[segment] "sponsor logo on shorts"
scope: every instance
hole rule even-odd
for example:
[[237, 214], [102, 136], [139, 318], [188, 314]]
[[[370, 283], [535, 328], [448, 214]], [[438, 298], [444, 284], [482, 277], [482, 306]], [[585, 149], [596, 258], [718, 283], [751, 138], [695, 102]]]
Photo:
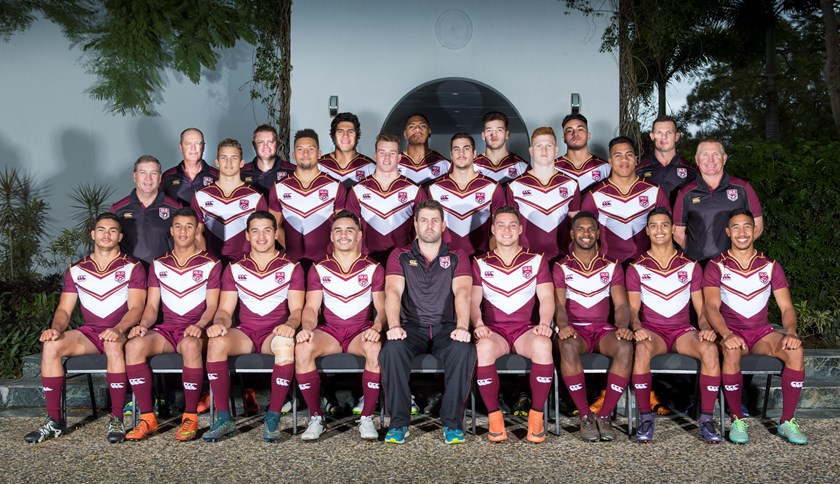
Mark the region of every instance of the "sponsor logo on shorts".
[[406, 191], [399, 191], [398, 194], [398, 200], [400, 203], [404, 203], [407, 202], [408, 198], [408, 195]]
[[792, 381], [791, 383], [791, 387], [796, 388], [803, 388], [804, 384], [804, 381]]
[[481, 192], [479, 192], [475, 194], [475, 199], [476, 203], [484, 203], [486, 199], [486, 197], [485, 193]]
[[536, 381], [539, 383], [549, 384], [552, 382], [553, 378], [554, 377], [550, 377], [538, 376], [537, 378], [536, 376]]
[[197, 282], [201, 281], [203, 278], [203, 270], [193, 270], [192, 275], [193, 280]]
[[591, 172], [591, 176], [594, 181], [598, 181], [601, 180], [602, 176], [601, 171], [599, 170], [594, 170]]
[[611, 384], [610, 387], [613, 391], [621, 393], [625, 390], [623, 388], [615, 384]]
[[290, 381], [286, 379], [282, 378], [277, 378], [275, 381], [276, 385], [281, 386], [287, 387], [290, 386]]
[[719, 386], [714, 386], [711, 385], [707, 386], [707, 391], [714, 392], [718, 392], [719, 390]]
[[115, 389], [120, 389], [125, 388], [125, 384], [121, 382], [115, 382], [110, 384], [110, 388]]
[[380, 384], [375, 382], [367, 382], [367, 387], [371, 389], [377, 390], [380, 389]]
[[170, 209], [167, 207], [161, 207], [163, 208], [159, 208], [159, 218], [163, 219], [164, 220], [168, 219], [170, 216]]
[[575, 384], [570, 386], [569, 387], [569, 391], [578, 391], [582, 390], [583, 386], [582, 384]]
[[477, 385], [480, 386], [484, 386], [489, 385], [491, 384], [493, 380], [491, 379], [478, 379], [477, 381]]
[[686, 168], [678, 168], [677, 171], [677, 176], [680, 178], [686, 178], [687, 176], [687, 172]]
[[319, 189], [319, 195], [318, 195], [320, 200], [325, 201], [329, 198], [329, 193], [327, 189]]
[[140, 385], [145, 384], [145, 378], [131, 378], [133, 379], [129, 379], [130, 386], [131, 385]]
[[559, 187], [559, 195], [564, 199], [568, 197], [568, 189], [565, 187]]
[[208, 380], [213, 381], [218, 379], [218, 374], [216, 373], [208, 373]]
[[726, 391], [737, 391], [740, 387], [741, 386], [737, 384], [735, 385], [724, 385], [725, 392]]
[[644, 195], [640, 196], [639, 197], [639, 203], [641, 207], [645, 208], [649, 206], [649, 197]]
[[646, 383], [636, 383], [638, 384], [634, 384], [634, 388], [638, 390], [646, 389], [648, 388], [648, 384]]
[[193, 391], [198, 390], [198, 386], [196, 383], [188, 382], [184, 382], [183, 385], [184, 390], [186, 390]]
[[300, 384], [299, 385], [299, 389], [303, 391], [303, 390], [307, 390], [311, 388], [311, 384], [309, 383], [302, 383]]
[[239, 205], [240, 209], [244, 210], [248, 209], [250, 205], [250, 201], [247, 199], [242, 199], [240, 200], [239, 201]]
[[439, 260], [440, 266], [444, 269], [449, 268], [451, 264], [450, 256], [441, 256]]

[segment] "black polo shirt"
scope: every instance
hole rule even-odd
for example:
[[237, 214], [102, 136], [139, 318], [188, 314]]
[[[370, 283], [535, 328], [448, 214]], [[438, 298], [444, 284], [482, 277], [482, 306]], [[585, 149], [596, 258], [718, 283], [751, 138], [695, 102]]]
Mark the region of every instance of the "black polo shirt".
[[456, 324], [456, 319], [452, 282], [455, 277], [466, 276], [471, 277], [471, 270], [468, 258], [458, 251], [450, 252], [446, 244], [442, 242], [438, 255], [432, 261], [427, 261], [420, 251], [416, 238], [410, 246], [394, 249], [390, 255], [387, 265], [386, 275], [398, 275], [405, 278], [405, 289], [402, 295], [400, 317], [400, 325], [417, 325], [425, 327], [437, 324]]
[[686, 243], [685, 252], [688, 257], [698, 261], [705, 261], [717, 256], [730, 248], [730, 240], [725, 231], [732, 211], [736, 209], [747, 209], [756, 217], [762, 217], [762, 211], [758, 198], [750, 183], [725, 173], [717, 189], [711, 190], [701, 176], [680, 191], [675, 204], [673, 216], [676, 225], [686, 227]]
[[219, 174], [218, 170], [212, 167], [203, 160], [201, 160], [202, 166], [198, 174], [191, 180], [184, 171], [184, 162], [182, 161], [177, 165], [167, 170], [162, 174], [161, 189], [167, 196], [179, 202], [183, 207], [189, 207], [196, 191], [212, 184], [218, 180]]
[[176, 201], [159, 192], [153, 202], [147, 207], [140, 202], [136, 195], [136, 189], [130, 195], [112, 205], [110, 212], [116, 215], [120, 219], [123, 237], [120, 245], [122, 252], [142, 261], [148, 267], [153, 259], [161, 256], [174, 247], [170, 231], [172, 214], [182, 206]]
[[296, 166], [277, 156], [271, 169], [266, 172], [261, 171], [258, 167], [256, 158], [242, 167], [241, 176], [242, 181], [249, 185], [267, 198], [269, 192], [273, 187], [275, 183], [294, 173]]
[[670, 203], [670, 207], [673, 208], [680, 189], [694, 181], [697, 176], [697, 169], [686, 160], [677, 154], [672, 159], [668, 164], [664, 166], [653, 156], [646, 157], [641, 160], [635, 171], [639, 177], [648, 182], [658, 186], [663, 189]]

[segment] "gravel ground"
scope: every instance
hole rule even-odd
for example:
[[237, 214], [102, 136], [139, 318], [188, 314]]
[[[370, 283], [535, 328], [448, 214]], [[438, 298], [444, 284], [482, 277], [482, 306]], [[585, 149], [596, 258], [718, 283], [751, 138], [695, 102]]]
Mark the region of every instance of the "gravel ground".
[[[0, 417], [0, 482], [108, 482], [173, 480], [178, 481], [246, 481], [269, 480], [273, 482], [437, 482], [456, 479], [467, 482], [549, 482], [573, 480], [591, 482], [736, 482], [840, 482], [839, 454], [840, 419], [803, 420], [803, 429], [812, 440], [808, 446], [793, 446], [776, 436], [771, 420], [750, 419], [750, 444], [707, 445], [697, 439], [695, 422], [679, 418], [658, 418], [655, 443], [644, 445], [634, 444], [624, 437], [613, 443], [584, 443], [576, 438], [576, 419], [562, 419], [561, 436], [551, 435], [541, 446], [525, 442], [525, 419], [507, 419], [509, 442], [494, 445], [486, 440], [486, 418], [479, 418], [478, 438], [469, 434], [465, 445], [445, 446], [439, 420], [420, 416], [413, 421], [406, 443], [402, 446], [360, 440], [351, 417], [330, 423], [330, 429], [318, 442], [306, 443], [291, 435], [291, 419], [285, 416], [280, 424], [289, 429], [283, 441], [272, 445], [262, 441], [261, 417], [238, 418], [238, 433], [221, 443], [190, 442], [180, 443], [174, 440], [177, 420], [163, 421], [160, 433], [144, 441], [110, 445], [105, 441], [106, 417], [93, 421], [71, 416], [72, 430], [64, 436], [36, 445], [26, 444], [21, 437], [41, 424], [37, 417]], [[210, 424], [206, 414], [200, 421], [202, 430]], [[625, 419], [618, 419], [619, 426], [626, 430]]]

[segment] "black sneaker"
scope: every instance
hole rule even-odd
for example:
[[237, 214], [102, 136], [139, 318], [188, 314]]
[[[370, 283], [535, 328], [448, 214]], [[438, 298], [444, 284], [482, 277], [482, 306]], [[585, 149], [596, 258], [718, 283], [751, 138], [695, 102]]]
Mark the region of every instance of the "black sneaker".
[[109, 443], [120, 443], [124, 440], [125, 436], [125, 431], [122, 418], [118, 417], [114, 415], [109, 415], [109, 423], [106, 438]]
[[513, 407], [513, 416], [527, 416], [531, 408], [531, 401], [526, 393], [522, 392]]
[[439, 413], [442, 400], [442, 394], [439, 392], [435, 392], [430, 394], [428, 398], [427, 403], [423, 410], [423, 414], [431, 415], [434, 413]]
[[503, 396], [500, 394], [498, 398], [498, 406], [503, 415], [508, 415], [511, 413], [511, 409], [509, 405], [505, 402]]
[[49, 417], [48, 416], [47, 420], [39, 429], [29, 433], [24, 437], [26, 442], [31, 443], [40, 443], [47, 439], [61, 436], [66, 430], [66, 425], [64, 421], [57, 421]]

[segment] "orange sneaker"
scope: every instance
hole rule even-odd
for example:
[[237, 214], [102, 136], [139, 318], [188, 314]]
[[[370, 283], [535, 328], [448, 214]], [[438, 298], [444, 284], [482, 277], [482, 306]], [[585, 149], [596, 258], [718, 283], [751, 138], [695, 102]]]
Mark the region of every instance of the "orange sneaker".
[[197, 406], [197, 413], [200, 414], [204, 413], [208, 411], [210, 407], [210, 396], [209, 392], [204, 392]]
[[139, 441], [152, 434], [158, 432], [158, 424], [153, 413], [151, 414], [145, 414], [141, 415], [141, 419], [138, 423], [136, 427], [129, 431], [125, 436], [125, 440], [134, 441]]
[[542, 443], [546, 438], [546, 433], [544, 427], [544, 413], [541, 411], [537, 411], [533, 410], [529, 410], [528, 419], [527, 441], [535, 443]]
[[255, 389], [249, 388], [245, 389], [244, 396], [244, 403], [246, 414], [254, 414], [259, 413], [260, 407], [257, 401], [256, 396]]
[[197, 415], [193, 414], [184, 414], [181, 424], [176, 433], [176, 441], [189, 441], [194, 439], [197, 433], [198, 428]]
[[491, 442], [501, 442], [507, 440], [507, 437], [503, 415], [502, 411], [498, 410], [488, 415], [489, 423], [489, 428], [487, 436]]
[[657, 397], [653, 391], [651, 391], [650, 396], [650, 407], [656, 414], [661, 415], [670, 415], [671, 413], [667, 406], [666, 406], [659, 401]]
[[603, 405], [606, 393], [606, 391], [602, 390], [599, 395], [595, 402], [590, 406], [590, 412], [593, 414], [598, 415]]

